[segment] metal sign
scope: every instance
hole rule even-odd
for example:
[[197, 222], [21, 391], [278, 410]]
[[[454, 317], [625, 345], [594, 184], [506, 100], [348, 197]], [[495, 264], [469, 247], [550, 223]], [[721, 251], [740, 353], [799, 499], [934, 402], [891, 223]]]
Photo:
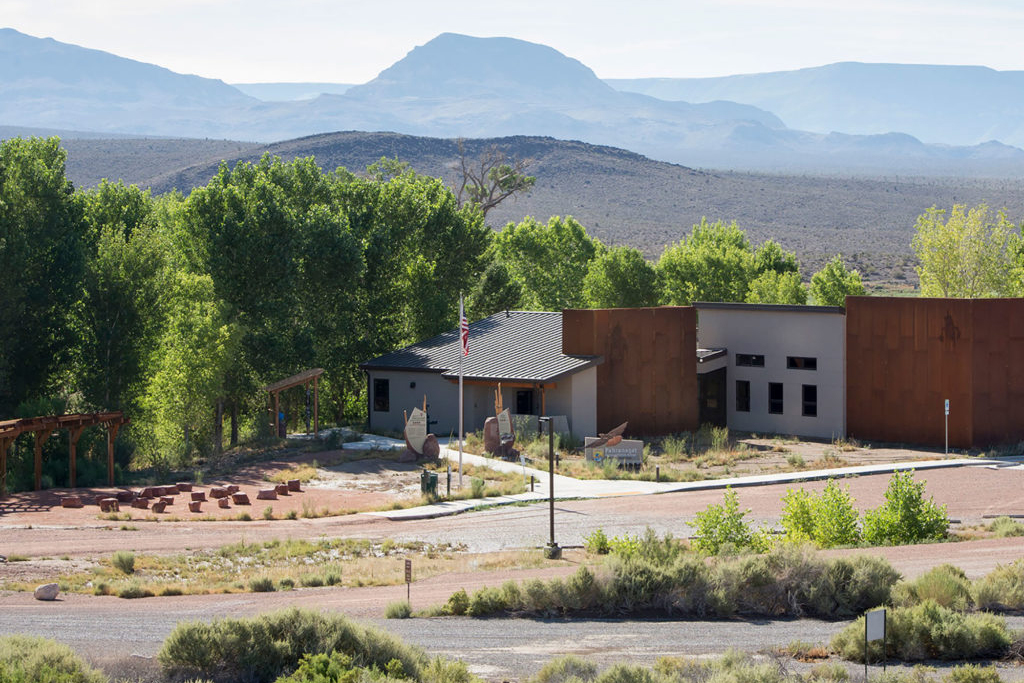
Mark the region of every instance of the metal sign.
[[405, 559], [405, 579], [406, 583], [411, 583], [412, 579], [412, 561], [409, 559]]
[[885, 639], [886, 621], [886, 611], [884, 608], [870, 611], [866, 613], [865, 618], [866, 638], [868, 642]]
[[948, 416], [950, 413], [950, 401], [949, 399], [945, 399], [945, 414]]

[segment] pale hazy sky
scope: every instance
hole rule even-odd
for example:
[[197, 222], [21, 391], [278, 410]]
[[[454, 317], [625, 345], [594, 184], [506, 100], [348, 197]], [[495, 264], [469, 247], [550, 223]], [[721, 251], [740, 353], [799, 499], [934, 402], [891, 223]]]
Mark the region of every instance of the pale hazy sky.
[[1000, 70], [1024, 70], [1024, 2], [1017, 0], [747, 0], [696, 1], [690, 0], [511, 0], [507, 3], [451, 0], [0, 0], [0, 27], [98, 49], [187, 73], [233, 82], [304, 81], [363, 83], [442, 31], [479, 36], [507, 36], [548, 45], [592, 68], [601, 77], [698, 77], [792, 69], [848, 61], [985, 65]]

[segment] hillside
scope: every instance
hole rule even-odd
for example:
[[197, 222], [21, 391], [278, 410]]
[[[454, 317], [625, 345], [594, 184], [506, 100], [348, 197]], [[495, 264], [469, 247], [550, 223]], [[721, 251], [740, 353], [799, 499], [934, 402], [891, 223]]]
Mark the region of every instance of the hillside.
[[[942, 179], [872, 179], [830, 176], [756, 174], [697, 170], [653, 160], [625, 150], [570, 141], [523, 136], [465, 141], [470, 157], [495, 144], [515, 156], [534, 160], [529, 170], [538, 180], [532, 194], [507, 202], [491, 213], [488, 221], [496, 228], [529, 214], [542, 219], [555, 215], [573, 215], [607, 244], [628, 244], [642, 249], [649, 258], [657, 258], [664, 246], [683, 237], [702, 218], [736, 220], [756, 243], [771, 237], [799, 254], [808, 274], [833, 254], [843, 252], [872, 282], [896, 285], [916, 281], [909, 245], [916, 216], [929, 207], [986, 202], [995, 207], [1006, 207], [1015, 222], [1024, 217], [1024, 187], [1014, 181]], [[162, 192], [175, 188], [185, 191], [208, 182], [223, 157], [230, 163], [256, 160], [265, 152], [287, 159], [314, 155], [320, 167], [330, 170], [342, 166], [357, 172], [384, 155], [409, 162], [417, 171], [455, 182], [456, 141], [383, 133], [346, 132], [307, 137], [266, 146], [194, 140], [66, 140], [69, 175], [77, 185], [92, 185], [101, 177], [119, 178]], [[179, 163], [185, 156], [206, 161], [186, 167]]]
[[818, 133], [881, 134], [898, 131], [926, 141], [957, 145], [976, 145], [992, 140], [1019, 147], [1024, 146], [1024, 71], [1000, 71], [978, 66], [913, 65], [846, 62], [799, 70], [708, 78], [664, 78], [608, 79], [608, 83], [620, 90], [641, 93], [662, 99], [707, 102], [724, 99], [756, 106], [776, 113], [789, 127]]

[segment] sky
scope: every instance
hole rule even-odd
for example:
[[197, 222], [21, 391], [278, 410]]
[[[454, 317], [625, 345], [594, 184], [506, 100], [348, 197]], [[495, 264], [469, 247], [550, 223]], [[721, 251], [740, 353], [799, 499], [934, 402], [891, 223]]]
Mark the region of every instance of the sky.
[[1024, 3], [1019, 0], [717, 0], [617, 0], [515, 0], [506, 4], [457, 0], [0, 0], [0, 26], [163, 66], [177, 72], [216, 78], [229, 82], [312, 82], [363, 83], [443, 31], [479, 36], [506, 36], [548, 45], [592, 68], [601, 78], [702, 77], [796, 69], [844, 61], [981, 65], [1000, 70], [1024, 70], [1024, 51], [1019, 44], [1024, 31]]

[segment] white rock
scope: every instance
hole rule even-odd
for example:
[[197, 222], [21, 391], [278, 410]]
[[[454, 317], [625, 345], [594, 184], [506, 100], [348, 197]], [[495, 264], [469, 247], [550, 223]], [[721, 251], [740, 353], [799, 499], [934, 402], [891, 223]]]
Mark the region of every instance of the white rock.
[[59, 593], [59, 584], [55, 583], [39, 585], [34, 592], [34, 598], [38, 600], [51, 601], [56, 599]]

